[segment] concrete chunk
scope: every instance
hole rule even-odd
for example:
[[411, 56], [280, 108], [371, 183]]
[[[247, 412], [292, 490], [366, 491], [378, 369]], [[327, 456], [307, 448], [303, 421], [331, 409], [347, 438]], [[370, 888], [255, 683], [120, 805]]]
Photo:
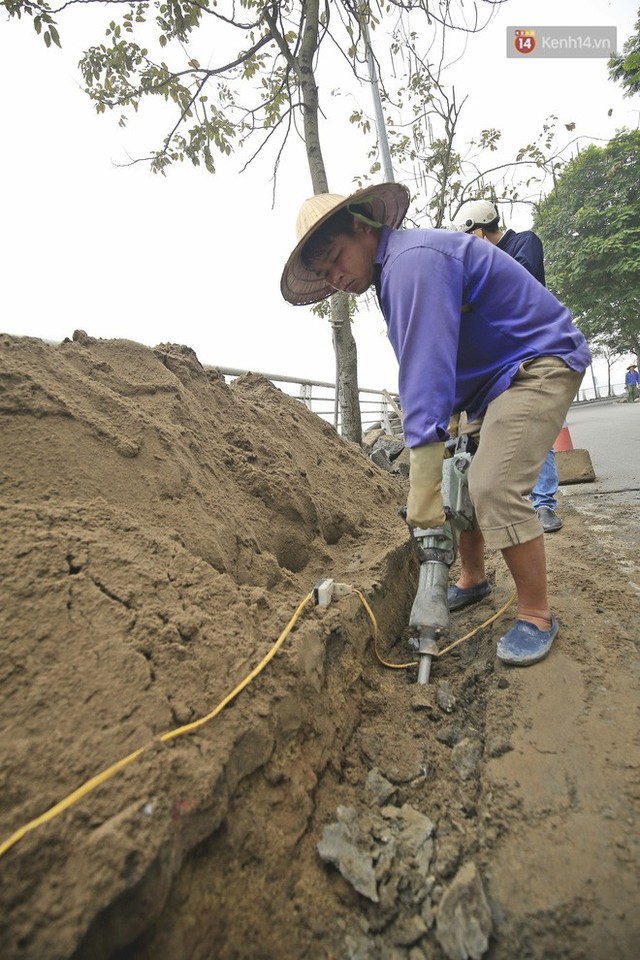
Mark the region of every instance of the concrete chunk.
[[566, 484], [592, 482], [597, 478], [596, 477], [589, 452], [585, 449], [575, 449], [556, 452], [556, 464], [560, 485]]
[[451, 884], [444, 894], [438, 907], [436, 937], [449, 960], [479, 960], [488, 949], [492, 925], [491, 913], [484, 891], [480, 875], [474, 863], [468, 862], [459, 871]]

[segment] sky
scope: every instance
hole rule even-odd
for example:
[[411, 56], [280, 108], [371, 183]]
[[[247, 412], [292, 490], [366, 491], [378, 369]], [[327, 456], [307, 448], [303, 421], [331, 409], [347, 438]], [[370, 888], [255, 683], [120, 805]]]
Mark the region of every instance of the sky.
[[[295, 242], [295, 219], [302, 201], [313, 192], [302, 146], [295, 143], [283, 163], [273, 198], [272, 161], [266, 157], [242, 173], [246, 155], [222, 159], [214, 176], [185, 162], [171, 167], [165, 177], [152, 174], [144, 163], [126, 167], [127, 157], [143, 156], [160, 138], [153, 139], [153, 122], [165, 131], [163, 111], [134, 118], [123, 131], [112, 114], [99, 116], [81, 88], [77, 63], [84, 48], [99, 41], [112, 8], [74, 8], [58, 18], [64, 49], [46, 49], [28, 21], [0, 21], [0, 86], [2, 90], [3, 148], [0, 152], [0, 179], [3, 189], [0, 254], [3, 271], [0, 299], [2, 332], [59, 341], [81, 328], [96, 338], [126, 338], [151, 346], [165, 342], [187, 344], [204, 364], [334, 382], [335, 363], [329, 322], [282, 301], [279, 289], [280, 272]], [[638, 127], [640, 98], [626, 98], [608, 78], [605, 59], [511, 59], [506, 56], [506, 27], [559, 24], [616, 26], [619, 48], [633, 31], [639, 0], [507, 0], [484, 32], [470, 37], [448, 75], [460, 92], [470, 95], [463, 112], [470, 136], [492, 125], [503, 131], [505, 156], [535, 136], [550, 115], [556, 115], [561, 132], [565, 123], [575, 123], [573, 134], [607, 141], [621, 126]], [[360, 388], [397, 390], [397, 365], [376, 306], [361, 310], [354, 321]], [[368, 141], [345, 128], [330, 111], [321, 134], [332, 192], [352, 193], [354, 177], [366, 169]], [[531, 226], [529, 206], [509, 210], [509, 226], [524, 230]], [[350, 107], [350, 95], [323, 99], [335, 112]], [[365, 88], [356, 94], [361, 106], [371, 112], [370, 93]], [[598, 383], [606, 383], [606, 366], [594, 364]], [[614, 382], [623, 380], [625, 360], [614, 366]], [[332, 80], [321, 79], [321, 98]], [[374, 46], [383, 40], [374, 33]]]

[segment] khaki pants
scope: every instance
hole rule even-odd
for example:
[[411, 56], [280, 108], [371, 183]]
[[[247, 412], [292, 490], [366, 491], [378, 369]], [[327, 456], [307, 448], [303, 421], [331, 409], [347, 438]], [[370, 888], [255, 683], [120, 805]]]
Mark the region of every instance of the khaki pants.
[[469, 487], [479, 527], [488, 547], [499, 550], [540, 537], [541, 528], [533, 507], [528, 498], [538, 477], [542, 464], [558, 435], [584, 375], [571, 370], [557, 357], [540, 357], [522, 364], [509, 388], [490, 403], [483, 417], [466, 424], [460, 423], [460, 432], [473, 436], [478, 445], [469, 472]]

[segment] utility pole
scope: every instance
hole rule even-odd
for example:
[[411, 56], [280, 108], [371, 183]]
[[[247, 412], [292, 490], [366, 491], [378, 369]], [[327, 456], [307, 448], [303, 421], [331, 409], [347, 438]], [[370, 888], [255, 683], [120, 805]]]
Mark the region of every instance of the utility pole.
[[390, 151], [380, 94], [379, 81], [375, 59], [372, 50], [368, 25], [364, 19], [362, 25], [370, 83], [372, 92], [376, 128], [379, 141], [385, 182], [395, 182], [395, 178]]

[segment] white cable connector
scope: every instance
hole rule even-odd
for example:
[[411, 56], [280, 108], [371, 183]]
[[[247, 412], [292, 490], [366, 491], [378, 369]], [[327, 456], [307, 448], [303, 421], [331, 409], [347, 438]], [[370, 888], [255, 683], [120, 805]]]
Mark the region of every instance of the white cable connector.
[[313, 599], [315, 605], [324, 607], [328, 606], [331, 601], [333, 594], [334, 580], [326, 578], [317, 583], [313, 589]]
[[324, 578], [316, 583], [313, 589], [313, 600], [315, 605], [325, 607], [329, 605], [332, 599], [338, 599], [350, 594], [353, 590], [352, 586], [346, 583], [336, 582], [332, 579], [328, 578]]
[[333, 586], [333, 598], [338, 599], [348, 595], [353, 592], [353, 587], [349, 584], [340, 582], [336, 582]]

